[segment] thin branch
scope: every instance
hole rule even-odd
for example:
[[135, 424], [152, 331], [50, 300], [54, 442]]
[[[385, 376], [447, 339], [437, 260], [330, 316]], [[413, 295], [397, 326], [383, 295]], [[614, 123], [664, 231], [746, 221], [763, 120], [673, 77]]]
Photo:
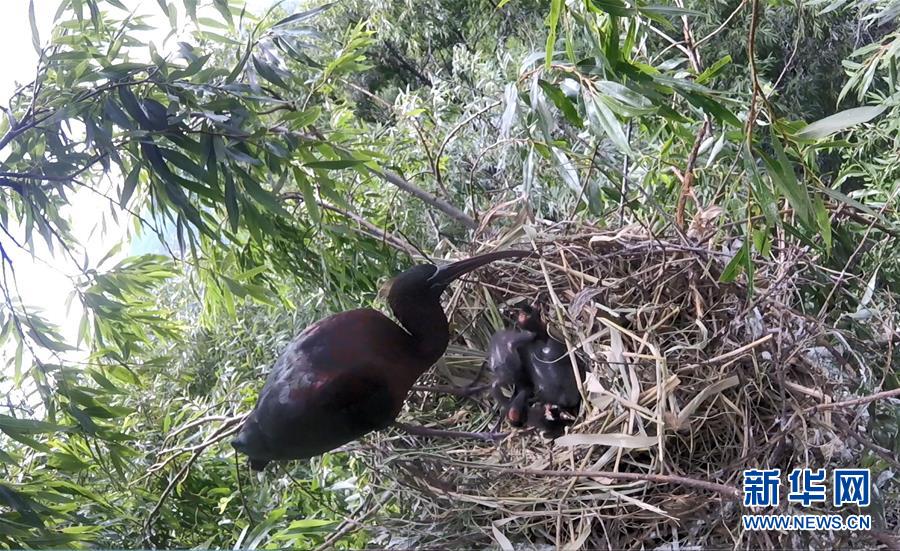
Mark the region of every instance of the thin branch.
[[[837, 290], [843, 283], [848, 270], [867, 241], [869, 235], [873, 229], [878, 218], [873, 218], [866, 229], [858, 245], [848, 259], [822, 305], [818, 313], [817, 318], [822, 319], [827, 311], [827, 307]], [[892, 204], [898, 192], [900, 192], [900, 185], [897, 185], [880, 209], [878, 213], [879, 218], [883, 215], [888, 206]]]
[[894, 389], [876, 393], [871, 395], [844, 401], [838, 402], [824, 403], [806, 408], [805, 412], [810, 413], [818, 411], [855, 406], [869, 403], [878, 400], [896, 397], [900, 397], [900, 389]]
[[[418, 254], [416, 250], [409, 246], [391, 233], [383, 229], [357, 214], [340, 208], [322, 201], [316, 201], [317, 205], [324, 209], [334, 212], [348, 219], [356, 222], [367, 231], [360, 231], [365, 235], [381, 241], [397, 249], [413, 258]], [[302, 194], [295, 192], [286, 192], [279, 195], [283, 199], [293, 200], [301, 202], [304, 200]]]
[[367, 168], [371, 173], [406, 192], [461, 223], [468, 228], [473, 230], [478, 227], [477, 222], [471, 217], [451, 204], [420, 188], [412, 184], [399, 175], [389, 170], [380, 171], [372, 168]]
[[750, 105], [748, 109], [746, 127], [745, 133], [748, 146], [752, 146], [752, 137], [756, 119], [756, 104], [758, 96], [762, 93], [762, 89], [758, 79], [758, 75], [755, 57], [755, 45], [758, 22], [758, 0], [751, 0], [751, 19], [747, 43], [748, 58], [751, 76], [752, 91], [751, 96]]
[[[347, 517], [325, 540], [315, 551], [322, 551], [333, 548], [333, 544], [346, 535], [356, 527], [360, 525], [366, 520], [381, 509], [383, 505], [391, 499], [391, 493], [386, 493], [378, 502], [371, 507], [367, 509], [371, 496], [367, 497], [365, 502], [352, 514]], [[359, 514], [365, 510], [361, 515]]]
[[[367, 167], [368, 171], [405, 192], [416, 197], [429, 205], [461, 223], [471, 230], [477, 229], [478, 225], [474, 219], [449, 203], [422, 189], [414, 185], [399, 175], [387, 169], [379, 170]], [[322, 133], [314, 127], [310, 125], [310, 130], [315, 138], [322, 141], [327, 141]], [[332, 144], [334, 147], [339, 149], [345, 153], [350, 154], [348, 150]]]
[[738, 500], [742, 494], [738, 488], [722, 484], [675, 475], [667, 475], [644, 473], [628, 473], [607, 471], [557, 470], [523, 469], [509, 468], [498, 465], [467, 463], [460, 462], [458, 464], [477, 469], [490, 470], [513, 474], [538, 477], [579, 478], [605, 478], [615, 480], [653, 482], [663, 484], [680, 485], [718, 493], [728, 498]]
[[214, 432], [199, 448], [195, 450], [191, 457], [185, 464], [169, 482], [154, 507], [150, 512], [147, 517], [144, 524], [144, 541], [150, 543], [152, 524], [159, 513], [163, 504], [174, 488], [187, 474], [191, 467], [207, 448], [239, 430], [242, 425], [232, 427], [229, 423], [225, 423]]
[[[685, 210], [688, 197], [693, 197], [696, 204], [697, 200], [693, 192], [693, 185], [695, 177], [694, 171], [700, 148], [708, 132], [711, 132], [711, 123], [708, 115], [704, 115], [703, 122], [695, 137], [694, 142], [683, 173], [679, 175], [682, 185], [676, 206], [675, 221], [679, 229], [685, 230]], [[684, 40], [688, 54], [689, 61], [694, 72], [698, 75], [702, 73], [702, 66], [698, 49], [693, 37], [687, 16], [682, 16], [682, 27]], [[677, 0], [677, 5], [683, 8], [683, 1]]]
[[744, 7], [747, 3], [747, 0], [742, 0], [741, 2], [723, 22], [715, 29], [695, 43], [696, 46], [698, 47], [711, 39], [725, 28], [726, 28], [731, 21]]
[[455, 134], [475, 119], [490, 110], [502, 104], [500, 101], [496, 101], [479, 110], [460, 122], [447, 134], [439, 147], [435, 156], [436, 160], [435, 171], [436, 169], [436, 178], [439, 182], [442, 181], [440, 170], [440, 161], [444, 151]]

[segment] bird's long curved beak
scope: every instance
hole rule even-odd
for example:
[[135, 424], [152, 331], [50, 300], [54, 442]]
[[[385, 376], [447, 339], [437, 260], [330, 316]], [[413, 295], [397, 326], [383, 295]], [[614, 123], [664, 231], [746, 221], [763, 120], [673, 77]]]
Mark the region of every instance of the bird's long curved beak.
[[435, 273], [428, 280], [432, 287], [446, 287], [453, 281], [463, 275], [487, 264], [501, 259], [526, 257], [535, 254], [530, 251], [512, 250], [507, 250], [483, 254], [449, 264], [439, 267]]

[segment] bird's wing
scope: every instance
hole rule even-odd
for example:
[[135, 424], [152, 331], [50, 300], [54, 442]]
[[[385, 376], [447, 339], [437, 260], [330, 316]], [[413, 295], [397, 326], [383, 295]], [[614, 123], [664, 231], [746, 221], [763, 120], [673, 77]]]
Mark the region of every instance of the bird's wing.
[[400, 369], [407, 358], [403, 354], [409, 335], [382, 314], [374, 310], [360, 309], [331, 316], [309, 327], [288, 345], [274, 365], [262, 390], [254, 413], [262, 432], [274, 448], [299, 450], [294, 455], [305, 453], [313, 454], [331, 449], [358, 437], [366, 432], [387, 426], [398, 414], [411, 382], [406, 380], [409, 370]]
[[288, 452], [288, 456], [307, 457], [333, 449], [368, 432], [386, 427], [394, 420], [402, 406], [402, 400], [398, 401], [393, 397], [386, 380], [363, 373], [344, 372], [317, 379], [316, 384], [281, 388], [274, 391], [279, 394], [259, 403], [257, 411], [259, 426], [270, 446], [284, 450], [302, 450], [296, 453]]
[[346, 420], [350, 424], [360, 429], [373, 430], [384, 428], [392, 422], [402, 407], [402, 401], [397, 401], [387, 383], [383, 378], [357, 373], [346, 373], [334, 378], [327, 387], [322, 389], [322, 394], [319, 399], [323, 405], [332, 409], [335, 415]]

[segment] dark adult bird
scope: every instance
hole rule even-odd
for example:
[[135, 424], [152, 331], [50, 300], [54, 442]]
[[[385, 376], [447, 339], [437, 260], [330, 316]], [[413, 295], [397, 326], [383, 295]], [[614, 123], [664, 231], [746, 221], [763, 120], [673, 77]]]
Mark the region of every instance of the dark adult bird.
[[400, 325], [374, 309], [357, 309], [330, 316], [308, 327], [289, 344], [276, 362], [259, 396], [258, 401], [231, 446], [249, 456], [251, 468], [261, 471], [270, 461], [308, 458], [327, 452], [375, 430], [386, 428], [395, 420], [414, 381], [443, 355], [449, 342], [449, 324], [440, 302], [441, 293], [458, 277], [495, 260], [526, 257], [530, 252], [510, 250], [484, 254], [440, 267], [430, 264], [417, 265], [403, 272], [391, 281], [387, 295], [388, 304]]
[[[536, 337], [524, 346], [522, 361], [533, 389], [533, 401], [544, 406], [543, 417], [558, 423], [571, 424], [576, 418], [580, 410], [581, 400], [578, 383], [567, 348], [564, 344], [549, 335], [539, 310], [526, 305], [520, 311], [517, 324], [522, 330], [534, 333]], [[575, 362], [582, 381], [585, 373], [584, 366], [579, 362]], [[528, 419], [532, 418], [534, 412], [528, 411]]]

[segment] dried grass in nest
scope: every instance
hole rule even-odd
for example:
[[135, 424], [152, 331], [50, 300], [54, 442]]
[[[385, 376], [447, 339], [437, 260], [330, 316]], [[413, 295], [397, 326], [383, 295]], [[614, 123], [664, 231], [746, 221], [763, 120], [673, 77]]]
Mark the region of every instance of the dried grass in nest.
[[[540, 259], [495, 264], [479, 272], [477, 285], [458, 286], [448, 303], [454, 333], [460, 336], [424, 383], [464, 388], [478, 373], [490, 335], [504, 323], [497, 306], [526, 300], [543, 300], [551, 332], [568, 343], [571, 351], [588, 359], [589, 371], [583, 386], [586, 407], [567, 438], [569, 445], [552, 445], [533, 432], [517, 431], [498, 444], [478, 440], [432, 439], [398, 433], [383, 435], [372, 445], [373, 485], [393, 491], [410, 522], [385, 521], [382, 543], [400, 547], [544, 544], [573, 548], [626, 549], [654, 548], [667, 543], [750, 548], [807, 545], [853, 545], [855, 535], [818, 533], [804, 535], [739, 532], [741, 469], [758, 467], [858, 466], [864, 450], [837, 429], [836, 417], [850, 427], [861, 409], [812, 411], [808, 408], [844, 397], [868, 379], [858, 359], [869, 354], [826, 325], [791, 308], [800, 286], [823, 276], [799, 250], [776, 251], [781, 261], [756, 264], [752, 296], [746, 283], [722, 284], [719, 277], [731, 256], [706, 247], [666, 242], [632, 228], [613, 233], [583, 226], [567, 235], [546, 231], [528, 240], [510, 234], [482, 248], [508, 248], [511, 241], [529, 241], [541, 251]], [[431, 427], [477, 432], [490, 430], [497, 416], [487, 392], [467, 399], [432, 391], [413, 393], [404, 419]], [[590, 471], [632, 472], [650, 481], [577, 476]], [[653, 475], [686, 478], [686, 483], [674, 484], [651, 480]]]

